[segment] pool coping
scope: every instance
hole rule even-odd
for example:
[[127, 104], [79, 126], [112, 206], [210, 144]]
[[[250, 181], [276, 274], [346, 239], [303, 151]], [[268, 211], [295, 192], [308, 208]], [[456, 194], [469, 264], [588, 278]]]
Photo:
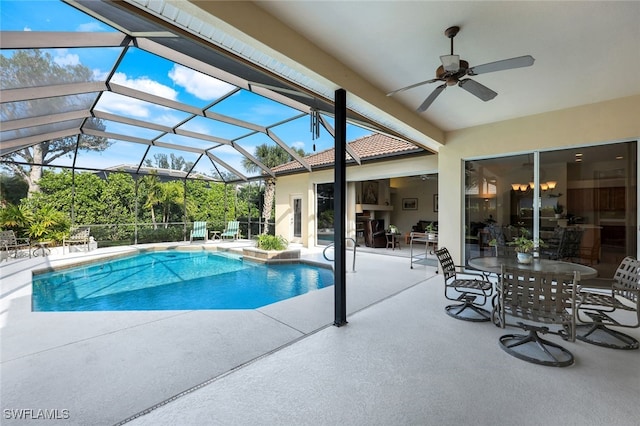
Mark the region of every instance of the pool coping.
[[[31, 270], [32, 276], [46, 273], [59, 271], [87, 265], [100, 261], [107, 261], [126, 257], [147, 252], [176, 250], [177, 251], [210, 251], [235, 253], [244, 261], [266, 264], [297, 263], [320, 267], [333, 270], [333, 265], [326, 262], [309, 259], [305, 259], [300, 257], [294, 258], [275, 258], [263, 259], [253, 256], [247, 256], [244, 250], [255, 251], [260, 249], [241, 247], [243, 248], [212, 246], [202, 244], [198, 245], [191, 245], [177, 244], [172, 246], [164, 245], [152, 245], [141, 247], [121, 246], [128, 247], [125, 251], [111, 253], [99, 254], [94, 257], [68, 262], [58, 265], [39, 268], [35, 268]], [[300, 249], [291, 249], [286, 252], [295, 252], [300, 256]]]

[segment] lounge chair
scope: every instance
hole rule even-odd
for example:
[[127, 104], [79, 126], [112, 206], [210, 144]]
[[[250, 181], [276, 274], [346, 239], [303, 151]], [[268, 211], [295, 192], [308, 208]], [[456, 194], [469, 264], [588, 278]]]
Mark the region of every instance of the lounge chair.
[[63, 255], [66, 246], [70, 247], [69, 248], [69, 253], [71, 250], [71, 245], [82, 245], [86, 246], [87, 251], [89, 251], [90, 228], [71, 228], [69, 236], [63, 239]]
[[207, 229], [207, 222], [205, 221], [197, 221], [193, 223], [193, 229], [191, 230], [190, 237], [190, 242], [192, 242], [194, 238], [203, 238], [205, 242], [208, 240]]
[[234, 239], [235, 240], [240, 237], [239, 236], [239, 221], [229, 221], [227, 226], [225, 230], [223, 231], [221, 235], [221, 239], [230, 238]]
[[10, 230], [7, 231], [0, 231], [0, 250], [6, 251], [8, 257], [10, 252], [13, 251], [14, 257], [17, 258], [18, 256], [18, 250], [26, 248], [30, 258], [31, 256], [31, 247], [29, 238], [20, 238], [16, 237], [14, 231]]

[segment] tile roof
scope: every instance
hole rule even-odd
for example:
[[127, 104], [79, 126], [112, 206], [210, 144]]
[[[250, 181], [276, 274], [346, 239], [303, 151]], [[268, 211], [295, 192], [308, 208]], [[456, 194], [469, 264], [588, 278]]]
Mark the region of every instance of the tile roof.
[[[349, 147], [358, 155], [363, 162], [369, 160], [398, 155], [421, 153], [425, 153], [425, 150], [408, 142], [385, 135], [377, 133], [365, 136], [348, 143]], [[313, 169], [333, 165], [335, 157], [335, 150], [332, 148], [303, 157]], [[295, 171], [306, 171], [306, 169], [296, 160], [271, 168], [277, 174]], [[355, 162], [349, 154], [347, 154], [347, 163], [353, 163]]]

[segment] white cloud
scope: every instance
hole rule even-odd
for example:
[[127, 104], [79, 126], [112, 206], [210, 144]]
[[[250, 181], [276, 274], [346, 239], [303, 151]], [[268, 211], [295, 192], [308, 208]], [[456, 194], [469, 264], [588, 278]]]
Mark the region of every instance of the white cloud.
[[78, 55], [70, 53], [67, 49], [56, 49], [53, 58], [54, 62], [60, 66], [74, 66], [80, 64], [80, 59]]
[[184, 87], [187, 92], [203, 100], [212, 100], [216, 99], [232, 90], [235, 86], [229, 84], [209, 76], [180, 65], [175, 64], [168, 75], [174, 82], [178, 86]]
[[301, 141], [296, 141], [291, 144], [292, 147], [296, 149], [303, 149], [303, 151], [305, 147], [305, 143]]
[[116, 114], [122, 114], [127, 116], [131, 116], [139, 118], [147, 118], [151, 115], [150, 111], [149, 104], [145, 102], [130, 98], [116, 95], [110, 92], [104, 92], [97, 106], [97, 109]]
[[112, 82], [138, 90], [172, 100], [176, 100], [178, 92], [171, 88], [145, 76], [139, 78], [131, 79], [123, 73], [115, 73], [111, 80]]
[[109, 74], [107, 71], [103, 71], [99, 69], [93, 69], [92, 72], [92, 77], [94, 81], [105, 81]]
[[102, 30], [102, 25], [99, 24], [101, 23], [93, 22], [88, 22], [90, 23], [86, 23], [78, 25], [76, 31], [81, 32], [97, 32], [101, 30]]

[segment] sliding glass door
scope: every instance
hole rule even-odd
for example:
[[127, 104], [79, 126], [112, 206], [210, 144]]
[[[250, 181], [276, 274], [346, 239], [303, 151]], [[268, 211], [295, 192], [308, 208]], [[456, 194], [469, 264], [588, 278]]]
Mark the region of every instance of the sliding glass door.
[[[630, 142], [526, 154], [470, 161], [466, 161], [465, 196], [465, 258], [495, 255], [494, 244], [507, 244], [515, 236], [525, 231], [545, 242], [546, 248], [541, 249], [542, 255], [561, 258], [592, 266], [599, 270], [600, 276], [609, 277], [625, 255], [637, 256], [637, 142]], [[558, 244], [562, 236], [570, 233], [577, 239], [571, 248], [560, 253]]]

